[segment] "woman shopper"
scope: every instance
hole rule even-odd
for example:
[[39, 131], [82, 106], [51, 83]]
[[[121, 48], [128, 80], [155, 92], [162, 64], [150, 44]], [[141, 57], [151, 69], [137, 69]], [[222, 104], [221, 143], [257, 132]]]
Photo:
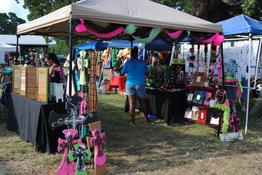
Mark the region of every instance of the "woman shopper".
[[61, 66], [57, 57], [54, 53], [49, 53], [46, 58], [45, 60], [48, 65], [49, 67], [50, 65], [50, 71], [49, 75], [50, 83], [64, 83], [64, 74], [62, 66]]
[[146, 94], [145, 89], [145, 85], [146, 81], [145, 80], [145, 76], [147, 72], [147, 67], [146, 63], [142, 60], [138, 60], [138, 48], [134, 47], [131, 52], [131, 59], [130, 59], [125, 63], [123, 68], [121, 71], [121, 75], [127, 74], [126, 87], [126, 95], [128, 96], [129, 104], [129, 111], [128, 113], [130, 118], [130, 122], [134, 124], [135, 124], [135, 107], [136, 97], [140, 98], [140, 100], [142, 103], [142, 108], [145, 118], [145, 122], [149, 122], [146, 106], [145, 101], [145, 96]]

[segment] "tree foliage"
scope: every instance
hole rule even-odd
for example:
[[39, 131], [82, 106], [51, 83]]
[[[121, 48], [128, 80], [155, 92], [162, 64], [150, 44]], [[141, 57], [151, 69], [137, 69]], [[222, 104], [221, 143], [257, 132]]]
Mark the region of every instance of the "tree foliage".
[[67, 55], [68, 51], [68, 44], [67, 40], [57, 39], [55, 39], [56, 43], [56, 45], [50, 48], [50, 52], [60, 55]]
[[16, 34], [16, 31], [17, 25], [24, 23], [25, 23], [25, 20], [21, 19], [22, 18], [17, 17], [15, 13], [9, 12], [11, 13], [5, 14], [7, 13], [0, 13], [0, 34]]
[[212, 22], [216, 22], [235, 16], [243, 13], [254, 18], [258, 20], [262, 20], [262, 1], [260, 0], [153, 0], [156, 2], [175, 8], [184, 11], [193, 15], [207, 20]]
[[[28, 19], [31, 20], [38, 18], [47, 14], [60, 8], [75, 2], [79, 0], [40, 0], [42, 1], [36, 0], [24, 0], [24, 5], [23, 7], [29, 10], [29, 12]], [[19, 3], [19, 0], [15, 0], [18, 1]]]

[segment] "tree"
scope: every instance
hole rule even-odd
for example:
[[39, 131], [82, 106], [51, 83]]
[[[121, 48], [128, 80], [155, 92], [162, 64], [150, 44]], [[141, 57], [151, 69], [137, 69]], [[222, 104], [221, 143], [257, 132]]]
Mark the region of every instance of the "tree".
[[243, 13], [254, 18], [258, 20], [261, 20], [262, 16], [262, 1], [260, 0], [153, 0], [156, 2], [175, 8], [184, 11], [193, 15], [207, 20], [212, 22], [216, 22], [235, 16]]
[[[28, 19], [31, 20], [38, 18], [47, 14], [60, 8], [75, 2], [79, 0], [40, 0], [42, 1], [36, 0], [24, 0], [24, 5], [23, 7], [29, 10], [29, 12]], [[19, 0], [15, 0], [15, 1], [19, 3]]]
[[[40, 0], [42, 1], [36, 0], [24, 0], [24, 5], [23, 7], [29, 10], [28, 20], [32, 20], [40, 17], [50, 13], [58, 9], [75, 2], [79, 0]], [[67, 40], [59, 39], [55, 39], [56, 43], [56, 45], [51, 48], [50, 47], [50, 51], [55, 53], [57, 54], [61, 54], [66, 55], [68, 47], [68, 42]], [[18, 0], [14, 0], [18, 3], [20, 3], [20, 1]]]
[[68, 51], [68, 42], [65, 40], [59, 39], [55, 39], [56, 43], [56, 45], [50, 48], [50, 52], [60, 55], [67, 55]]
[[0, 13], [0, 34], [16, 34], [16, 31], [17, 25], [24, 23], [25, 23], [25, 20], [22, 19], [18, 17], [13, 13], [11, 12], [7, 14], [5, 13]]

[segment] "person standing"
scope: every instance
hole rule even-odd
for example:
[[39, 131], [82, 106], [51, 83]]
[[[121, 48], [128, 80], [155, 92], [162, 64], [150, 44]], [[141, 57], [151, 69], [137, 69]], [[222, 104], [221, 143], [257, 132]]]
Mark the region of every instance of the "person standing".
[[142, 104], [142, 108], [145, 118], [145, 122], [149, 122], [146, 106], [145, 101], [145, 96], [146, 94], [145, 89], [145, 85], [146, 81], [145, 80], [145, 76], [147, 72], [147, 67], [146, 63], [142, 60], [138, 60], [138, 47], [134, 47], [131, 52], [131, 57], [124, 65], [122, 71], [121, 69], [121, 74], [123, 75], [127, 74], [126, 87], [126, 95], [128, 96], [129, 104], [129, 112], [128, 112], [130, 119], [130, 123], [131, 121], [134, 125], [135, 123], [135, 107], [136, 97], [140, 97]]
[[49, 53], [46, 58], [45, 60], [48, 65], [50, 68], [50, 73], [49, 75], [50, 83], [64, 83], [64, 74], [62, 66], [61, 66], [57, 57], [54, 53]]

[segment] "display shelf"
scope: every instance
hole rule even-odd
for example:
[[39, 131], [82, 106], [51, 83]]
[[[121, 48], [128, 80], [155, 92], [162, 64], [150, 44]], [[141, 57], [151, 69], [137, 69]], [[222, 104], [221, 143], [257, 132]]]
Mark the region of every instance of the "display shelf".
[[197, 103], [191, 101], [187, 101], [187, 105], [200, 107], [207, 108], [209, 108], [209, 106]]
[[187, 88], [187, 90], [191, 91], [189, 90], [193, 91], [194, 90], [202, 90], [210, 92], [213, 92], [217, 89], [214, 87], [210, 87], [212, 86], [206, 87], [200, 86], [188, 85]]

